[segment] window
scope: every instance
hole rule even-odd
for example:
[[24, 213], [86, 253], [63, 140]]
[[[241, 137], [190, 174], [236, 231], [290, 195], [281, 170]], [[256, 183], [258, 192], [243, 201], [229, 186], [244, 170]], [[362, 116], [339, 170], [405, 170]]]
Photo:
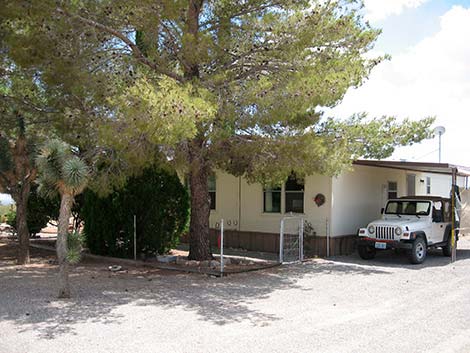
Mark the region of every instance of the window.
[[267, 213], [280, 213], [281, 211], [281, 187], [276, 187], [272, 188], [265, 188], [264, 191], [264, 212]]
[[397, 182], [388, 182], [388, 199], [394, 199], [398, 197], [398, 187]]
[[430, 201], [409, 201], [403, 200], [405, 201], [392, 201], [388, 203], [386, 207], [385, 214], [398, 215], [429, 215], [431, 207]]
[[296, 213], [304, 213], [304, 188], [303, 181], [299, 181], [295, 176], [296, 175], [291, 175], [285, 184], [285, 212], [287, 213], [291, 212]]
[[215, 210], [216, 208], [216, 180], [215, 176], [211, 175], [213, 176], [209, 176], [208, 181], [208, 187], [210, 199], [210, 208], [211, 210]]
[[431, 177], [426, 177], [426, 194], [429, 195], [431, 194]]

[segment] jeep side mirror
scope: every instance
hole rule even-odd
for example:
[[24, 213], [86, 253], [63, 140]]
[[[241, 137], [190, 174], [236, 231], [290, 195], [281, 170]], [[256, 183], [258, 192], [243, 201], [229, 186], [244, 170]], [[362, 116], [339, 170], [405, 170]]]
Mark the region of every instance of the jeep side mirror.
[[384, 208], [381, 208], [381, 214], [384, 214]]

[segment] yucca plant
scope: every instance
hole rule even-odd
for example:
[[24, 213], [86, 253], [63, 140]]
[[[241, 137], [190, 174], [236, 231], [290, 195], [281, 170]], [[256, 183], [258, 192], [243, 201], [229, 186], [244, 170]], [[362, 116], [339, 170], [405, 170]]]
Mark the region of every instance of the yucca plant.
[[67, 259], [69, 263], [74, 264], [78, 263], [81, 259], [81, 254], [83, 245], [83, 241], [82, 236], [79, 231], [73, 231], [75, 232], [68, 233], [67, 236]]
[[71, 215], [71, 211], [75, 196], [81, 193], [87, 185], [89, 177], [89, 169], [85, 162], [73, 153], [72, 147], [59, 140], [52, 140], [44, 145], [36, 161], [39, 172], [40, 191], [45, 195], [53, 197], [59, 193], [61, 200], [56, 248], [59, 265], [59, 298], [65, 298], [70, 297], [70, 288], [68, 274], [69, 257], [68, 246], [68, 237], [69, 220]]

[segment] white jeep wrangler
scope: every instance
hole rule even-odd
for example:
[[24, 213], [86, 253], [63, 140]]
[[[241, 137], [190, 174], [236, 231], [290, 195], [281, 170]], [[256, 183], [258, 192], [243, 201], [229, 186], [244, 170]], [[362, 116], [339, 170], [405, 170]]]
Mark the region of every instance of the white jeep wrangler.
[[[367, 227], [359, 229], [358, 251], [361, 258], [366, 260], [374, 258], [377, 250], [396, 249], [407, 249], [411, 264], [421, 264], [426, 258], [427, 249], [431, 247], [442, 247], [444, 256], [451, 256], [452, 249], [451, 244], [451, 200], [445, 198], [429, 196], [412, 196], [389, 200], [382, 212], [382, 219], [371, 222]], [[455, 241], [459, 240], [456, 233]]]

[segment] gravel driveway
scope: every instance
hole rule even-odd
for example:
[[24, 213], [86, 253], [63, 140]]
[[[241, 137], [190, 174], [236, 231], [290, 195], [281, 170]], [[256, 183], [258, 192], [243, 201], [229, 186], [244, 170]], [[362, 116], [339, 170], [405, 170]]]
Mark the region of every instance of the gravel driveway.
[[459, 244], [458, 260], [454, 265], [435, 251], [422, 266], [408, 265], [406, 257], [383, 253], [371, 262], [365, 262], [356, 257], [338, 257], [332, 260], [315, 260], [301, 264], [221, 278], [154, 271], [146, 273], [136, 269], [123, 274], [109, 274], [104, 264], [85, 264], [73, 269], [74, 298], [66, 301], [55, 300], [54, 279], [56, 268], [39, 259], [27, 267], [16, 267], [8, 256], [0, 257], [0, 353], [81, 352], [297, 352], [470, 352], [470, 240], [463, 239]]

